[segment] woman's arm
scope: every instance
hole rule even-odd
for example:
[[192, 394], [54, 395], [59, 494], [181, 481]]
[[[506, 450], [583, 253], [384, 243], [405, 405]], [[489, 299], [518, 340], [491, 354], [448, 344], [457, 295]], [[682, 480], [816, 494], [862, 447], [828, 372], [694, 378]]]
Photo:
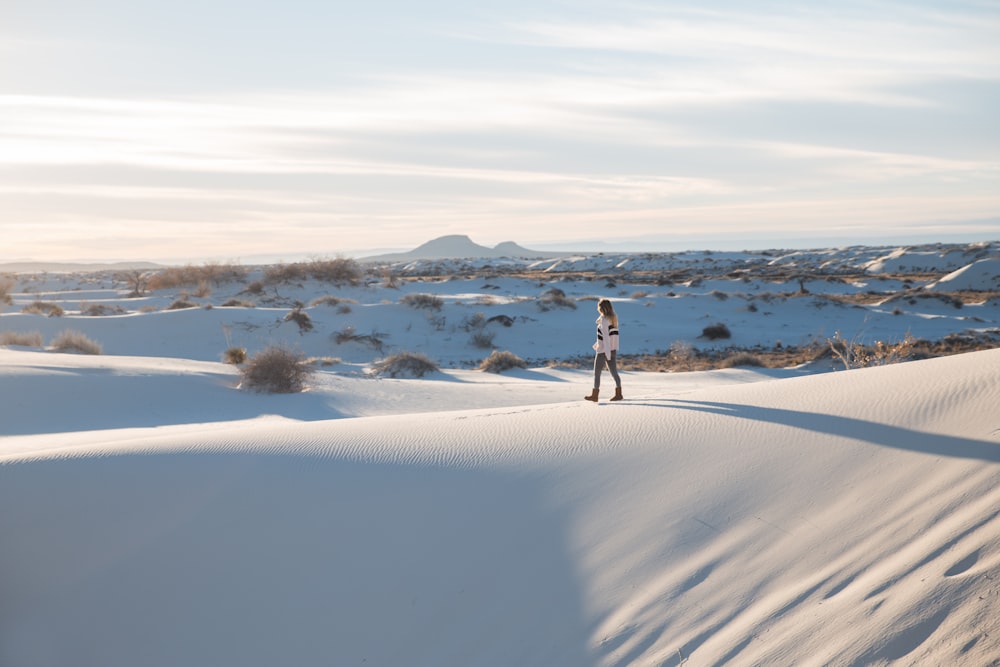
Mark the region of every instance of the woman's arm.
[[601, 338], [598, 342], [598, 353], [603, 353], [610, 358], [611, 350], [611, 345], [608, 321], [603, 317], [601, 317], [599, 323], [599, 327]]

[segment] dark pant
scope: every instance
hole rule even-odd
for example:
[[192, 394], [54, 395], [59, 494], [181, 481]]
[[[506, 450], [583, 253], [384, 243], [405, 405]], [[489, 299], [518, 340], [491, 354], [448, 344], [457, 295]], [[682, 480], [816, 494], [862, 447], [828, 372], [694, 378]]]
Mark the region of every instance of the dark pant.
[[621, 387], [621, 381], [618, 373], [616, 359], [616, 351], [612, 350], [609, 359], [605, 353], [599, 353], [595, 356], [594, 367], [594, 388], [599, 390], [600, 386], [601, 376], [603, 369], [606, 365], [617, 387]]

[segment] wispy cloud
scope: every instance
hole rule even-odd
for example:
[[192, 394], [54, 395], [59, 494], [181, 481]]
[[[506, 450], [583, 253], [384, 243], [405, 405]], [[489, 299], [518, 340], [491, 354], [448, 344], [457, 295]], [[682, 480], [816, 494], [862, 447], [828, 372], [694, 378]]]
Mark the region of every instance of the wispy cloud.
[[1000, 168], [1000, 138], [994, 119], [1000, 92], [1000, 8], [989, 2], [941, 5], [773, 3], [754, 5], [714, 3], [710, 9], [651, 4], [592, 3], [572, 16], [556, 5], [511, 5], [487, 21], [472, 13], [420, 23], [420, 44], [442, 50], [410, 61], [394, 53], [378, 66], [358, 68], [319, 85], [281, 88], [271, 85], [211, 89], [209, 78], [185, 92], [142, 93], [0, 95], [0, 224], [6, 237], [41, 246], [52, 234], [110, 228], [127, 235], [127, 221], [158, 226], [160, 237], [197, 228], [202, 238], [222, 239], [233, 226], [245, 227], [288, 248], [326, 238], [358, 247], [416, 243], [435, 233], [474, 232], [476, 225], [502, 237], [557, 238], [564, 229], [577, 238], [604, 237], [612, 221], [621, 236], [659, 235], [666, 224], [689, 236], [739, 228], [786, 236], [796, 220], [805, 233], [819, 226], [856, 235], [858, 224], [993, 218], [1000, 206], [995, 184]]

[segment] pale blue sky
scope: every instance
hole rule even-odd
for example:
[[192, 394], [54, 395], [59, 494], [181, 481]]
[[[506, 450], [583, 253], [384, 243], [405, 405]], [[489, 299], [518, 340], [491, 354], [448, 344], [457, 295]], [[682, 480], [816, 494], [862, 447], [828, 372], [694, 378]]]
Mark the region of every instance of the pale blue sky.
[[474, 2], [144, 0], [8, 0], [0, 12], [0, 259], [174, 261], [284, 259], [386, 248], [408, 248], [443, 234], [466, 234], [486, 246], [512, 239], [526, 246], [650, 249], [796, 247], [877, 242], [960, 241], [1000, 237], [1000, 1], [911, 2], [616, 2], [595, 0]]

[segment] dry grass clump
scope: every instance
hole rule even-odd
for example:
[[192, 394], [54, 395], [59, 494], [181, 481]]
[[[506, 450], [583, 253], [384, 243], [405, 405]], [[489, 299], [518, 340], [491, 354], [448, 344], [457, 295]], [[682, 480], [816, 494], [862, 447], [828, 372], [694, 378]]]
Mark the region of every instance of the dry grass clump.
[[166, 307], [166, 310], [173, 310], [195, 308], [199, 307], [199, 304], [196, 303], [189, 300], [185, 297], [181, 297]]
[[348, 326], [330, 336], [337, 345], [349, 342], [356, 342], [367, 346], [381, 354], [385, 344], [385, 338], [389, 335], [372, 330], [372, 334], [358, 334], [353, 326]]
[[221, 304], [221, 307], [256, 308], [256, 302], [232, 298]]
[[304, 282], [308, 277], [308, 272], [304, 263], [299, 262], [290, 264], [279, 264], [266, 267], [264, 271], [264, 282], [268, 284], [283, 283], [281, 284]]
[[111, 306], [106, 304], [90, 304], [82, 303], [80, 307], [81, 309], [81, 315], [90, 316], [108, 316], [126, 313], [125, 309], [118, 305]]
[[242, 381], [241, 386], [258, 392], [269, 393], [295, 393], [303, 390], [307, 380], [311, 377], [313, 370], [302, 353], [277, 345], [268, 347], [248, 359], [241, 370]]
[[50, 317], [61, 317], [64, 313], [63, 308], [57, 304], [49, 302], [36, 301], [21, 308], [23, 313], [44, 315]]
[[326, 295], [313, 299], [309, 304], [310, 307], [321, 305], [333, 307], [337, 307], [346, 304], [357, 304], [358, 302], [354, 299], [338, 297], [333, 295]]
[[742, 351], [726, 357], [721, 361], [721, 368], [760, 367], [766, 366], [764, 361], [757, 355], [750, 352]]
[[0, 331], [0, 346], [11, 346], [42, 347], [43, 343], [43, 339], [41, 333], [36, 331], [31, 332]]
[[879, 340], [871, 345], [863, 345], [856, 339], [846, 340], [838, 330], [832, 339], [827, 339], [830, 349], [834, 356], [848, 369], [888, 365], [908, 360], [912, 358], [916, 341], [911, 334], [907, 333], [901, 341], [890, 343]]
[[551, 288], [545, 292], [536, 303], [542, 312], [547, 312], [555, 308], [577, 309], [576, 301], [566, 296], [565, 292], [558, 288]]
[[372, 374], [397, 378], [419, 378], [431, 373], [437, 372], [439, 368], [435, 362], [422, 353], [401, 352], [389, 357], [375, 361], [372, 366]]
[[716, 323], [716, 324], [705, 327], [702, 332], [702, 337], [712, 341], [722, 339], [727, 339], [731, 338], [731, 333], [728, 327], [723, 323]]
[[440, 297], [434, 295], [421, 293], [415, 293], [406, 295], [400, 299], [400, 303], [417, 309], [424, 309], [438, 311], [442, 309], [444, 302]]
[[509, 351], [503, 351], [495, 350], [479, 365], [479, 370], [487, 372], [497, 373], [518, 368], [526, 368], [527, 364], [524, 360], [515, 354]]
[[10, 305], [14, 302], [10, 294], [15, 286], [15, 282], [8, 278], [0, 279], [0, 304], [5, 305]]
[[473, 333], [470, 339], [470, 344], [479, 349], [492, 349], [494, 346], [495, 333], [485, 330], [480, 330]]
[[264, 281], [269, 284], [278, 283], [295, 283], [302, 282], [311, 277], [316, 280], [336, 284], [357, 284], [363, 276], [363, 272], [359, 263], [355, 260], [348, 258], [337, 258], [333, 259], [317, 259], [306, 262], [299, 262], [269, 266], [264, 270]]
[[223, 361], [228, 364], [235, 365], [239, 365], [245, 363], [247, 356], [247, 352], [246, 348], [235, 346], [227, 348], [223, 355]]
[[[246, 268], [230, 264], [208, 263], [202, 266], [187, 265], [182, 267], [168, 267], [149, 277], [145, 287], [151, 290], [168, 289], [175, 289], [181, 287], [195, 286], [203, 293], [209, 290], [208, 284], [219, 285], [230, 282], [237, 282], [245, 279], [248, 272]], [[135, 289], [137, 293], [142, 294], [141, 289]]]
[[353, 259], [340, 257], [332, 259], [315, 259], [308, 263], [308, 272], [315, 280], [336, 284], [356, 284], [362, 279], [363, 272], [359, 263]]
[[296, 323], [299, 328], [300, 334], [312, 330], [314, 326], [308, 314], [302, 310], [303, 306], [302, 305], [298, 305], [285, 315], [284, 322], [292, 321]]
[[75, 352], [96, 355], [102, 354], [103, 350], [100, 344], [90, 339], [81, 332], [73, 330], [64, 330], [57, 335], [51, 342], [51, 347], [59, 352]]

